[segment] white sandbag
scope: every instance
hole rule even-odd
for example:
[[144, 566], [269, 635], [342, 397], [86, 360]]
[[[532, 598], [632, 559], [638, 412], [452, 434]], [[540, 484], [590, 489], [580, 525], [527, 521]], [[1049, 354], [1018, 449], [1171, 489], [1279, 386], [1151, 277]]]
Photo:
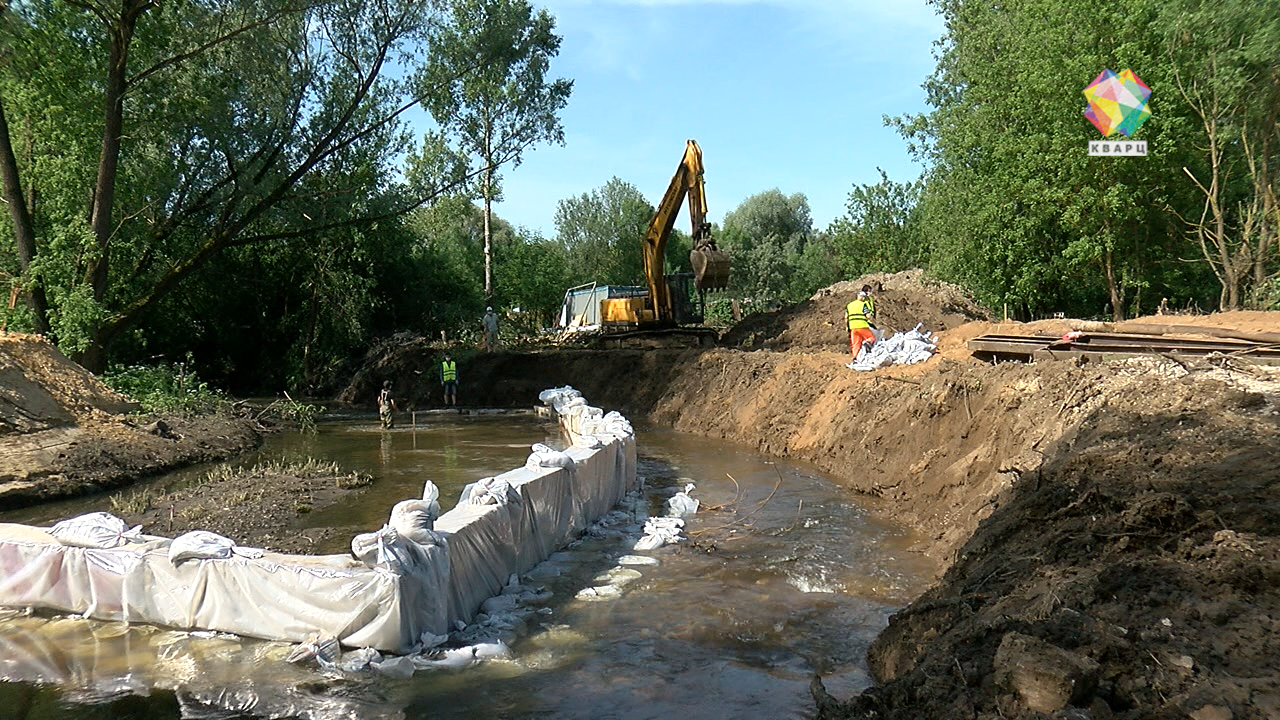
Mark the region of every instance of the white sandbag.
[[466, 667], [478, 662], [477, 654], [474, 647], [464, 647], [444, 651], [425, 656], [412, 656], [412, 661], [417, 669], [458, 669]]
[[394, 528], [399, 537], [421, 544], [438, 544], [438, 538], [433, 530], [439, 511], [439, 502], [413, 499], [399, 502], [393, 507], [388, 524]]
[[168, 555], [170, 562], [176, 565], [186, 559], [223, 559], [231, 557], [235, 542], [231, 539], [209, 531], [195, 530], [184, 534], [176, 538], [170, 543]]
[[561, 415], [567, 414], [571, 408], [586, 406], [588, 401], [575, 391], [571, 394], [564, 394], [559, 396], [553, 400], [553, 407], [556, 412]]
[[552, 405], [555, 399], [563, 395], [569, 394], [578, 392], [570, 386], [566, 385], [558, 388], [553, 388], [542, 391], [538, 394], [539, 401], [548, 406]]
[[913, 330], [903, 333], [897, 333], [892, 336], [869, 345], [865, 345], [857, 357], [847, 365], [851, 370], [868, 371], [896, 364], [913, 364], [929, 359], [936, 350], [936, 339], [927, 332], [921, 332], [922, 324], [918, 324]]
[[338, 640], [331, 636], [313, 636], [306, 641], [295, 646], [286, 657], [285, 662], [296, 663], [306, 662], [314, 659], [323, 666], [331, 666], [335, 664], [341, 653], [341, 648]]
[[47, 531], [63, 545], [75, 547], [107, 549], [118, 547], [128, 543], [141, 541], [141, 525], [129, 528], [123, 520], [107, 512], [95, 512], [59, 521]]
[[571, 387], [566, 387], [550, 391], [549, 392], [548, 402], [559, 415], [572, 401], [578, 404], [586, 404], [586, 400], [582, 398], [581, 393]]
[[673, 517], [681, 517], [694, 514], [698, 511], [700, 504], [699, 500], [691, 497], [690, 494], [695, 488], [694, 483], [689, 483], [683, 489], [667, 500], [668, 514]]
[[400, 657], [384, 658], [379, 662], [371, 662], [370, 667], [375, 671], [386, 676], [399, 679], [406, 679], [412, 677], [416, 670], [416, 668], [411, 658], [407, 656], [398, 656]]
[[432, 481], [427, 480], [424, 486], [423, 497], [422, 499], [428, 503], [428, 510], [430, 513], [433, 521], [439, 517], [441, 509], [438, 501], [440, 496], [439, 488]]
[[383, 662], [383, 655], [374, 648], [358, 648], [343, 654], [338, 664], [338, 668], [344, 672], [351, 673], [359, 672], [367, 669], [373, 664]]
[[459, 505], [496, 505], [519, 504], [521, 500], [519, 492], [506, 481], [493, 477], [487, 477], [465, 486], [459, 500]]
[[557, 451], [541, 443], [534, 443], [532, 447], [532, 452], [526, 462], [526, 466], [531, 468], [542, 467], [561, 467], [573, 471], [575, 464], [573, 458], [563, 452]]
[[351, 547], [353, 556], [369, 567], [388, 570], [398, 575], [409, 574], [414, 566], [413, 556], [404, 545], [406, 541], [400, 537], [396, 529], [390, 525], [384, 525], [381, 529], [375, 532], [356, 535], [352, 540]]
[[574, 447], [585, 449], [597, 449], [603, 447], [605, 443], [600, 437], [594, 434], [588, 435], [578, 435], [574, 437], [573, 442]]
[[471, 646], [473, 650], [473, 656], [478, 660], [487, 660], [506, 659], [512, 656], [512, 652], [509, 646], [501, 640], [498, 641], [481, 643]]
[[626, 418], [616, 411], [611, 411], [602, 418], [601, 431], [607, 433], [625, 437], [634, 435], [634, 431], [631, 424]]

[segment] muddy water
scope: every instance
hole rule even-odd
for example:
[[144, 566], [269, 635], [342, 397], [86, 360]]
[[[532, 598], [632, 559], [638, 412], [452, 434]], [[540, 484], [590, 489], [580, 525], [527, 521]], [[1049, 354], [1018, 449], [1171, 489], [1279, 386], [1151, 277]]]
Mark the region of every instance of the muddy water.
[[[555, 594], [513, 642], [513, 657], [457, 670], [420, 671], [408, 680], [363, 673], [333, 674], [281, 662], [290, 645], [67, 618], [11, 617], [0, 626], [0, 716], [23, 718], [455, 718], [802, 718], [813, 711], [807, 684], [819, 672], [834, 695], [848, 696], [868, 685], [864, 652], [891, 612], [922, 590], [932, 565], [907, 551], [913, 536], [808, 467], [771, 461], [736, 445], [638, 427], [640, 464], [652, 513], [660, 514], [665, 499], [691, 481], [704, 509], [686, 525], [692, 542], [640, 554], [629, 550], [636, 537], [614, 533], [585, 539], [536, 569], [537, 581]], [[392, 502], [419, 493], [424, 477], [439, 484], [446, 510], [467, 482], [523, 463], [531, 442], [558, 442], [553, 426], [530, 416], [418, 418], [423, 427], [380, 432], [368, 417], [326, 424], [318, 436], [281, 435], [271, 438], [258, 459], [306, 454], [370, 473], [377, 479], [368, 495], [342, 509], [311, 514], [305, 525], [381, 525]], [[587, 590], [607, 576], [628, 580], [617, 597], [602, 599]], [[103, 500], [61, 510], [109, 509]], [[629, 555], [645, 555], [657, 564], [635, 565]]]

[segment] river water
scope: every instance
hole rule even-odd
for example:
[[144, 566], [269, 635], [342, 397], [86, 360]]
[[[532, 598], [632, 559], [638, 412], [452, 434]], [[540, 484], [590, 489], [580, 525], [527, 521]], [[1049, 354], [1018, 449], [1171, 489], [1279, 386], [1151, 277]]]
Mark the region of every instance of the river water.
[[[511, 643], [512, 656], [456, 670], [421, 670], [408, 679], [369, 673], [326, 673], [313, 666], [283, 663], [289, 644], [71, 618], [13, 615], [0, 622], [0, 718], [305, 718], [317, 720], [464, 718], [804, 718], [814, 711], [807, 687], [815, 672], [838, 698], [868, 687], [865, 650], [893, 612], [921, 592], [934, 566], [908, 549], [916, 538], [873, 505], [807, 466], [762, 457], [741, 446], [650, 427], [638, 427], [639, 468], [652, 514], [661, 514], [665, 499], [691, 481], [704, 508], [685, 526], [690, 542], [634, 554], [634, 537], [586, 537], [532, 573], [554, 597]], [[257, 455], [236, 462], [310, 456], [374, 475], [372, 488], [343, 505], [307, 515], [300, 527], [353, 526], [376, 530], [396, 500], [419, 496], [425, 478], [438, 484], [447, 511], [465, 483], [523, 464], [531, 443], [561, 444], [554, 424], [528, 415], [449, 415], [419, 415], [414, 425], [383, 433], [368, 416], [331, 419], [317, 435], [274, 434]], [[111, 509], [107, 497], [0, 515], [0, 521], [44, 524], [81, 512]], [[629, 580], [617, 597], [594, 598], [586, 589], [621, 573]], [[652, 557], [656, 565], [619, 564], [619, 559], [636, 554]], [[345, 540], [322, 552], [345, 552]], [[181, 482], [182, 474], [155, 482]]]

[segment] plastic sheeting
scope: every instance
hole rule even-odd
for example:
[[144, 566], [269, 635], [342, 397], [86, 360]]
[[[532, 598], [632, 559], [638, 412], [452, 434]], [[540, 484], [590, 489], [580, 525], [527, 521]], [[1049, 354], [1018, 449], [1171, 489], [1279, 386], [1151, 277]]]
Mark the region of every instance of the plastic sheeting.
[[573, 460], [572, 467], [520, 467], [496, 477], [519, 495], [519, 502], [459, 505], [435, 520], [433, 532], [439, 543], [420, 544], [403, 538], [393, 539], [398, 562], [367, 564], [350, 555], [302, 556], [265, 553], [260, 557], [192, 558], [176, 564], [169, 559], [170, 539], [143, 535], [136, 542], [109, 549], [72, 547], [59, 542], [46, 528], [0, 523], [0, 606], [40, 608], [103, 619], [224, 632], [273, 640], [304, 642], [319, 636], [336, 636], [343, 645], [404, 653], [473, 619], [485, 600], [500, 593], [512, 574], [522, 574], [576, 538], [636, 486], [635, 437], [625, 419], [590, 407], [572, 387], [554, 390], [556, 412], [572, 446], [564, 452]]

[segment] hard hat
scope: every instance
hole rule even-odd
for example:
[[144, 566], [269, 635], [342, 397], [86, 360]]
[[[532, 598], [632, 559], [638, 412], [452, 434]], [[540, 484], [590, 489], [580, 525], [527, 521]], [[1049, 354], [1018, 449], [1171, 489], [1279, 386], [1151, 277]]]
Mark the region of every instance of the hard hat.
[[486, 308], [486, 312], [492, 312], [493, 310], [491, 306], [487, 307]]

